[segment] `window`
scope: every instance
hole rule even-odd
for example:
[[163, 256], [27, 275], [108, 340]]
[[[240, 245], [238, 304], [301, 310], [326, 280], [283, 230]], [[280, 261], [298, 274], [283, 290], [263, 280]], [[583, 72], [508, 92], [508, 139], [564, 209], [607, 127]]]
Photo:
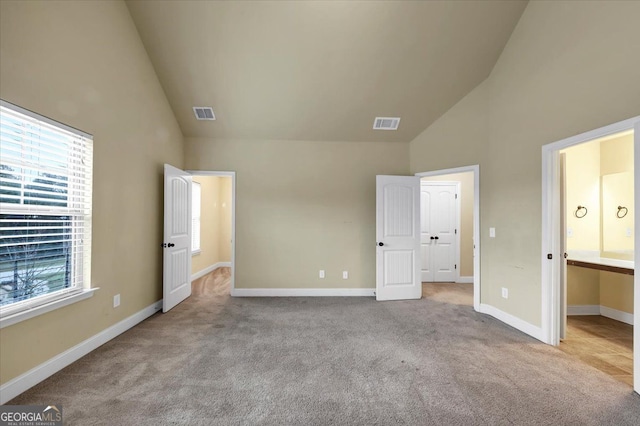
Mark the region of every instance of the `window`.
[[196, 254], [200, 252], [201, 248], [201, 240], [200, 236], [201, 230], [201, 184], [197, 182], [192, 182], [192, 254]]
[[1, 100], [0, 107], [0, 314], [2, 318], [77, 294], [90, 287], [90, 268], [92, 180], [92, 136]]

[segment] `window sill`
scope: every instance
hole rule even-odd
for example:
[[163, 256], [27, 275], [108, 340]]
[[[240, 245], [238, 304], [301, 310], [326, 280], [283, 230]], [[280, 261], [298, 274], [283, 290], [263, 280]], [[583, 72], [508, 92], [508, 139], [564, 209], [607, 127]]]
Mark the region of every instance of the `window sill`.
[[200, 254], [201, 253], [201, 249], [197, 249], [199, 250], [192, 250], [192, 256], [195, 256]]
[[78, 293], [55, 300], [45, 304], [39, 305], [29, 309], [5, 316], [0, 316], [0, 329], [43, 314], [57, 309], [92, 297], [94, 292], [100, 288], [92, 288], [90, 289], [85, 289]]

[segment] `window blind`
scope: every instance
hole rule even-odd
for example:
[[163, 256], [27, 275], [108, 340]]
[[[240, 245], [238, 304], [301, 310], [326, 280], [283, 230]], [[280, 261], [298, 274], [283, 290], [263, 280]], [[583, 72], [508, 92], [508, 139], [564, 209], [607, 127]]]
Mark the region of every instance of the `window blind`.
[[192, 251], [201, 250], [201, 240], [200, 236], [201, 232], [201, 187], [200, 183], [196, 182], [192, 182]]
[[3, 101], [0, 104], [0, 313], [13, 313], [67, 294], [90, 287], [90, 268], [93, 140], [90, 135]]

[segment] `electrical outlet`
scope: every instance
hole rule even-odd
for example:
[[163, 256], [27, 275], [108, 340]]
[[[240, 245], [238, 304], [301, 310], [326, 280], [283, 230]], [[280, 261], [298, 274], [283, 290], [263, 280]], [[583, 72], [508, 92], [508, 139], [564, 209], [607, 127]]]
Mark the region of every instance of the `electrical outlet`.
[[632, 235], [632, 229], [630, 228], [626, 228], [626, 237], [631, 237]]
[[115, 308], [119, 306], [120, 304], [120, 294], [118, 294], [113, 297], [113, 307]]
[[325, 277], [325, 270], [320, 270], [319, 273], [319, 278], [324, 279]]
[[489, 237], [491, 238], [495, 238], [496, 236], [495, 228], [494, 227], [490, 227], [489, 230]]
[[508, 299], [508, 289], [503, 287], [501, 290], [502, 290], [502, 297], [506, 299]]
[[348, 279], [348, 271], [343, 271], [342, 275], [343, 279], [346, 279], [344, 280]]
[[574, 235], [573, 228], [569, 227], [567, 229], [567, 236], [568, 238], [572, 238]]

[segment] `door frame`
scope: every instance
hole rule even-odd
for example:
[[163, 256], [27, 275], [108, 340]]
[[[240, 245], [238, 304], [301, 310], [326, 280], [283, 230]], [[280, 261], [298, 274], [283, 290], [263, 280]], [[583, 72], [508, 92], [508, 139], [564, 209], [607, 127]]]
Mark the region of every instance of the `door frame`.
[[473, 306], [475, 311], [480, 312], [481, 289], [480, 256], [481, 251], [480, 226], [480, 166], [478, 164], [466, 166], [423, 172], [415, 173], [415, 176], [426, 177], [472, 172], [474, 180], [473, 232], [474, 259], [473, 292]]
[[[634, 129], [634, 243], [634, 346], [633, 350], [634, 364], [634, 371], [640, 371], [640, 271], [638, 267], [640, 263], [640, 233], [637, 226], [640, 222], [640, 115], [632, 118], [567, 138], [542, 146], [542, 215], [541, 276], [542, 306], [541, 321], [542, 341], [555, 346], [559, 345], [560, 319], [560, 298], [561, 272], [560, 263], [563, 259], [561, 251], [560, 184], [559, 151], [577, 145], [617, 133]], [[634, 374], [634, 391], [640, 391], [640, 374]], [[551, 260], [547, 259], [547, 254], [551, 254]]]
[[[454, 276], [456, 283], [460, 282], [460, 269], [457, 269], [457, 265], [460, 265], [460, 259], [461, 255], [460, 250], [460, 245], [461, 215], [461, 198], [455, 198], [455, 207], [456, 221], [455, 225], [456, 229], [455, 238], [455, 264], [456, 266]], [[457, 181], [434, 181], [422, 180], [421, 176], [420, 185], [421, 190], [423, 186], [448, 186], [453, 185], [456, 189], [456, 196], [461, 193], [461, 182]]]
[[236, 171], [221, 171], [199, 170], [185, 170], [193, 176], [206, 176], [231, 177], [231, 196], [232, 200], [231, 213], [231, 266], [230, 291], [230, 295], [234, 297], [235, 288], [236, 266]]

